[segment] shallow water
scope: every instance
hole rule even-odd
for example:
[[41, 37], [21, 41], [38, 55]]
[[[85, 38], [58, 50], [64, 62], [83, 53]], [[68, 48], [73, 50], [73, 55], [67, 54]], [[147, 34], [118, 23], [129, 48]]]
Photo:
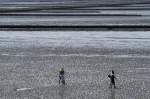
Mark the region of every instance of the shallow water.
[[140, 48], [140, 49], [144, 48], [145, 49], [149, 49], [150, 47], [150, 42], [149, 44], [150, 39], [150, 35], [149, 31], [132, 32], [108, 31], [110, 32], [102, 31], [89, 31], [91, 32], [83, 31], [1, 31], [0, 40], [1, 41], [0, 44], [1, 47], [35, 47], [63, 47], [70, 48], [70, 47], [74, 48], [78, 47], [82, 48], [86, 47], [101, 48], [110, 48], [121, 49], [126, 48], [135, 49]]

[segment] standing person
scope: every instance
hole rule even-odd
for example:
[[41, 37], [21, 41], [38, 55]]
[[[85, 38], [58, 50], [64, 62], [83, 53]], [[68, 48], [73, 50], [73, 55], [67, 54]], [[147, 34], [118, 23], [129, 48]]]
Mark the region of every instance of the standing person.
[[112, 74], [109, 74], [108, 76], [110, 79], [110, 85], [111, 89], [113, 85], [115, 89], [116, 88], [115, 81], [116, 78], [114, 74], [114, 70], [112, 70]]
[[62, 69], [59, 71], [59, 85], [61, 83], [65, 85], [65, 80], [64, 75], [65, 73], [64, 68], [60, 68]]

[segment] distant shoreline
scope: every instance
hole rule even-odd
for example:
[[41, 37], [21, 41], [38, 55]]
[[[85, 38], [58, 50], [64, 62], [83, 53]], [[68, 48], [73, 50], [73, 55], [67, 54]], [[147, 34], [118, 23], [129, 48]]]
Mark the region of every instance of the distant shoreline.
[[76, 26], [52, 26], [36, 25], [0, 25], [0, 31], [150, 31], [150, 25], [95, 25], [95, 26], [93, 25], [89, 26], [91, 25], [85, 26], [78, 26], [80, 25]]

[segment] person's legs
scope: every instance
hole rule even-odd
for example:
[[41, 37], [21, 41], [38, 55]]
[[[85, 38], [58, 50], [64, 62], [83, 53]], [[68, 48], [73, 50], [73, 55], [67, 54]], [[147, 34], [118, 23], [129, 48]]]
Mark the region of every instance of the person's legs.
[[112, 88], [112, 83], [110, 82], [109, 88]]
[[61, 82], [61, 75], [59, 75], [59, 85]]
[[64, 75], [62, 75], [61, 80], [62, 80], [62, 84], [66, 85], [65, 84], [65, 80]]
[[64, 75], [60, 75], [59, 78], [59, 85], [60, 83], [65, 84], [65, 80]]
[[65, 86], [65, 80], [62, 80], [62, 82]]
[[116, 88], [115, 82], [112, 83], [114, 88]]

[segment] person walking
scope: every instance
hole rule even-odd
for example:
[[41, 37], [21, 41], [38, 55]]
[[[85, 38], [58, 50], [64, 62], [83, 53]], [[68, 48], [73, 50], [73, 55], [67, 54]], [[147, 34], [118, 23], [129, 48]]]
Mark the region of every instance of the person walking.
[[116, 78], [114, 74], [114, 70], [112, 70], [111, 74], [108, 75], [108, 76], [110, 79], [110, 85], [111, 89], [113, 85], [114, 88], [116, 88], [115, 81]]
[[61, 68], [60, 72], [59, 70], [59, 84], [61, 84], [61, 83], [65, 85], [65, 76], [64, 78], [65, 73], [64, 68]]

